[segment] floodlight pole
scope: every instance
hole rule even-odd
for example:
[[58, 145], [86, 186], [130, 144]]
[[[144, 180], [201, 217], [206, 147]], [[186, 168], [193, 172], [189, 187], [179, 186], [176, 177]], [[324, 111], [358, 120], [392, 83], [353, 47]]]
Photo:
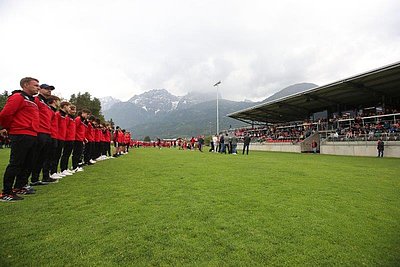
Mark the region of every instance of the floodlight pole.
[[216, 108], [216, 127], [217, 133], [219, 136], [219, 96], [218, 85], [216, 86], [217, 88], [217, 93]]
[[220, 81], [216, 83], [215, 82], [214, 86], [217, 90], [216, 89], [217, 94], [216, 103], [216, 132], [217, 130], [216, 134], [219, 135], [219, 96], [218, 85], [222, 82]]

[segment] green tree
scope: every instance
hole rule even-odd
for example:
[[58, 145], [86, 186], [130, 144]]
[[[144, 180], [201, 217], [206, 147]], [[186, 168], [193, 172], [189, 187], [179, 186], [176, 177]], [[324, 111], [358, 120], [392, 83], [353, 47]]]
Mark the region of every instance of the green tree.
[[151, 140], [149, 136], [145, 136], [143, 141], [148, 142], [152, 141]]
[[0, 110], [2, 110], [7, 100], [8, 96], [9, 96], [8, 91], [4, 91], [0, 96]]
[[101, 103], [99, 99], [95, 97], [93, 99], [90, 93], [86, 92], [82, 94], [79, 92], [77, 95], [73, 94], [70, 98], [69, 102], [70, 102], [76, 106], [78, 111], [82, 109], [89, 109], [93, 115], [99, 118], [103, 121], [104, 121], [104, 117], [101, 112]]

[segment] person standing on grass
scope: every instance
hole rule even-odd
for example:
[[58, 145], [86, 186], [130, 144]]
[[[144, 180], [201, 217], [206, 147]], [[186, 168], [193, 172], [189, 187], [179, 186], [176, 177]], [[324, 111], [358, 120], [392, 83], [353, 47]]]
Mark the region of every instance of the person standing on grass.
[[237, 138], [234, 134], [231, 138], [231, 153], [235, 155], [237, 154]]
[[85, 136], [87, 125], [86, 126], [85, 121], [90, 114], [90, 110], [84, 109], [83, 110], [79, 112], [77, 117], [75, 119], [75, 128], [76, 126], [74, 145], [73, 143], [72, 165], [72, 169], [76, 172], [84, 171], [82, 167], [79, 167], [79, 163], [81, 159], [83, 152], [84, 143], [88, 141], [85, 137]]
[[381, 138], [378, 140], [377, 147], [378, 153], [378, 157], [383, 157], [384, 151], [384, 142]]
[[129, 153], [129, 149], [131, 137], [129, 132], [127, 130], [124, 134], [124, 139], [125, 149], [125, 153]]
[[106, 154], [105, 155], [109, 157], [112, 157], [111, 149], [112, 135], [112, 128], [110, 124], [106, 124], [106, 133], [105, 137], [106, 141], [106, 146], [105, 150]]
[[250, 141], [251, 143], [251, 139], [249, 135], [249, 134], [246, 134], [244, 138], [243, 152], [241, 153], [244, 155], [246, 149], [246, 153], [248, 156]]
[[5, 171], [3, 179], [3, 191], [0, 197], [0, 201], [10, 202], [24, 199], [16, 194], [24, 194], [29, 193], [24, 189], [25, 183], [24, 177], [29, 175], [32, 170], [33, 165], [34, 151], [36, 147], [37, 137], [37, 133], [39, 129], [39, 109], [33, 96], [37, 94], [40, 88], [38, 79], [27, 77], [20, 80], [20, 84], [22, 91], [14, 94], [9, 97], [4, 107], [0, 113], [0, 125], [8, 131], [11, 141], [11, 150], [9, 163]]
[[94, 154], [95, 134], [95, 129], [94, 131], [95, 125], [95, 120], [96, 118], [92, 115], [91, 114], [87, 120], [87, 126], [86, 128], [85, 137], [87, 141], [85, 145], [84, 154], [84, 163], [87, 165], [92, 165], [96, 163], [97, 162], [92, 159], [93, 152]]
[[311, 145], [312, 146], [312, 150], [315, 155], [317, 153], [317, 149], [318, 145], [316, 141], [314, 140]]
[[56, 156], [58, 143], [58, 118], [56, 118], [55, 114], [57, 111], [60, 105], [60, 98], [56, 97], [58, 96], [50, 96], [48, 100], [47, 99], [48, 104], [54, 113], [54, 115], [51, 122], [51, 140], [50, 151], [48, 156], [43, 165], [43, 173], [44, 171], [47, 175], [47, 172], [51, 174], [50, 179], [61, 178], [62, 177], [56, 174], [53, 174], [52, 169], [54, 169], [53, 164], [54, 166], [54, 160]]
[[65, 138], [64, 147], [61, 159], [60, 165], [61, 173], [67, 175], [74, 173], [68, 169], [68, 162], [73, 150], [75, 137], [76, 135], [76, 121], [75, 123], [76, 106], [71, 104], [68, 113], [66, 117], [67, 125], [67, 130]]
[[202, 149], [204, 143], [204, 139], [203, 136], [199, 135], [201, 136], [198, 136], [198, 147], [200, 152], [203, 152]]
[[[35, 165], [34, 163], [31, 179], [31, 186], [45, 185], [51, 182], [56, 182], [56, 180], [50, 178], [49, 170], [49, 166], [45, 165], [49, 157], [51, 151], [52, 141], [51, 132], [52, 134], [52, 121], [55, 113], [49, 105], [48, 103], [52, 95], [52, 91], [56, 87], [46, 84], [40, 85], [39, 94], [35, 99], [35, 103], [38, 105], [39, 111], [39, 116], [40, 120], [39, 129], [37, 140], [37, 145], [35, 149]], [[42, 181], [38, 180], [41, 172], [43, 168], [43, 176]]]
[[61, 178], [71, 174], [62, 173], [58, 173], [58, 166], [61, 158], [67, 132], [67, 123], [68, 115], [71, 103], [64, 101], [60, 103], [60, 110], [55, 113], [55, 119], [57, 120], [58, 126], [58, 130], [56, 140], [57, 138], [57, 146], [53, 160], [53, 163], [51, 169], [52, 176], [50, 177], [53, 178], [59, 179]]
[[225, 138], [223, 133], [222, 133], [219, 138], [220, 147], [219, 152], [222, 154], [223, 153], [227, 154], [226, 153]]
[[212, 138], [214, 145], [214, 151], [212, 152], [219, 152], [218, 147], [219, 149], [219, 139], [217, 134], [215, 134]]

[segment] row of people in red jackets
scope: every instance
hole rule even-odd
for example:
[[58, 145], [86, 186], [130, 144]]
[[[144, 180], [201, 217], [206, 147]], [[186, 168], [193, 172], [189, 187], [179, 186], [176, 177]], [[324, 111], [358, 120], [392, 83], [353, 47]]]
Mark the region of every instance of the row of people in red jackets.
[[[111, 157], [111, 142], [116, 146], [115, 156], [125, 153], [131, 138], [129, 133], [118, 128], [114, 131], [110, 125], [103, 123], [90, 114], [89, 110], [83, 109], [77, 113], [76, 107], [67, 101], [60, 102], [59, 97], [51, 95], [55, 86], [44, 84], [39, 86], [39, 82], [36, 78], [27, 77], [22, 79], [20, 83], [22, 90], [12, 92], [0, 114], [0, 125], [3, 130], [8, 132], [11, 143], [10, 160], [3, 177], [3, 189], [0, 200], [8, 202], [22, 200], [21, 194], [31, 194], [36, 192], [32, 186], [54, 183], [66, 176], [83, 171], [82, 165], [90, 165], [96, 163], [96, 159], [101, 160]], [[69, 159], [72, 154], [72, 169], [68, 168]], [[42, 180], [38, 179], [42, 172]], [[29, 176], [31, 181], [29, 186]]]

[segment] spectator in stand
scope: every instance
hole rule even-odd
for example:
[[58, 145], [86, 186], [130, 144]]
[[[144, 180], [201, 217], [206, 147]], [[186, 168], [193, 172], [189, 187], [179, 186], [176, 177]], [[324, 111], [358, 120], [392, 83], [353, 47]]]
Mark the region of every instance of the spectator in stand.
[[11, 143], [11, 150], [9, 163], [5, 171], [3, 179], [3, 191], [0, 196], [0, 200], [6, 202], [11, 202], [24, 199], [17, 194], [27, 194], [33, 192], [24, 188], [25, 184], [25, 178], [29, 175], [32, 170], [33, 164], [34, 151], [36, 147], [37, 137], [37, 133], [39, 129], [39, 110], [34, 98], [40, 89], [38, 79], [28, 77], [21, 79], [20, 84], [22, 90], [9, 96], [5, 105], [0, 114], [0, 126], [6, 129], [10, 135]]

